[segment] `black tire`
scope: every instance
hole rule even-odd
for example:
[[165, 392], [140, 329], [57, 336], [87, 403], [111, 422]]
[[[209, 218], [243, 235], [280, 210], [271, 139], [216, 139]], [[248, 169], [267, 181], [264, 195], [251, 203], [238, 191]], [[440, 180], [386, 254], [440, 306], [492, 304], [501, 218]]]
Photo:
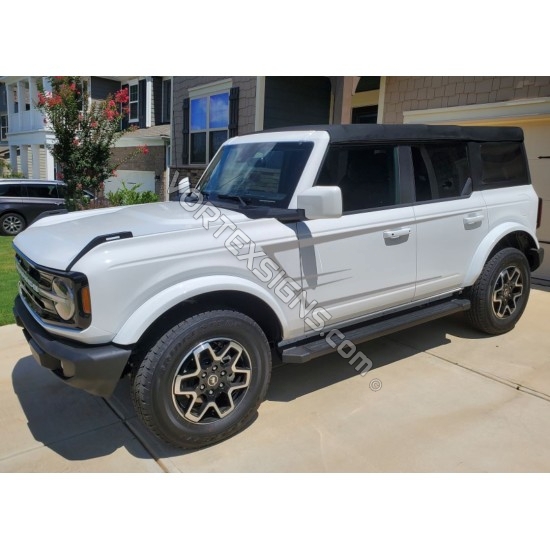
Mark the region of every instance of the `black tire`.
[[249, 424], [266, 395], [271, 375], [271, 357], [269, 344], [261, 328], [250, 318], [238, 312], [230, 310], [220, 310], [198, 314], [172, 327], [151, 348], [135, 373], [132, 385], [132, 399], [138, 416], [159, 438], [172, 445], [185, 449], [201, 448], [221, 441], [234, 435]]
[[486, 333], [494, 335], [505, 333], [513, 329], [523, 313], [527, 304], [530, 291], [530, 270], [528, 262], [525, 256], [520, 250], [513, 248], [504, 248], [487, 261], [479, 277], [470, 292], [471, 308], [467, 313], [469, 320], [474, 327]]
[[0, 234], [4, 236], [14, 236], [18, 234], [25, 229], [26, 225], [25, 219], [19, 214], [14, 212], [10, 212], [5, 214], [0, 217]]

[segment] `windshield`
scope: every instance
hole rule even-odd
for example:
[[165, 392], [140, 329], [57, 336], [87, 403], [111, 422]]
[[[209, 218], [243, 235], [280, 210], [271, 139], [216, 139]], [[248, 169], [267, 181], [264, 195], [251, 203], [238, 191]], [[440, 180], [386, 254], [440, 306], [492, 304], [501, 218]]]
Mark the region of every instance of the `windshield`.
[[265, 143], [234, 144], [223, 146], [213, 160], [203, 175], [197, 187], [208, 199], [233, 200], [245, 205], [287, 208], [313, 147], [313, 142], [271, 142]]

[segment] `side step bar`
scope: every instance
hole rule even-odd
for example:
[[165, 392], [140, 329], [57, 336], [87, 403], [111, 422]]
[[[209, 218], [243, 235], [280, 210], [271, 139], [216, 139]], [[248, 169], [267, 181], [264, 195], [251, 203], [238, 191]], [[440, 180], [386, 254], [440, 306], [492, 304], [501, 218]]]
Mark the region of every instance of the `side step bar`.
[[296, 345], [282, 349], [282, 361], [286, 363], [303, 363], [314, 359], [326, 354], [334, 352], [340, 343], [346, 340], [358, 344], [427, 322], [449, 315], [470, 309], [470, 299], [454, 299], [453, 300], [424, 307], [420, 309], [381, 320], [371, 322], [371, 323], [357, 328], [349, 329], [342, 328], [340, 333], [345, 335], [342, 340], [336, 332], [330, 339], [334, 347], [323, 337], [310, 342]]

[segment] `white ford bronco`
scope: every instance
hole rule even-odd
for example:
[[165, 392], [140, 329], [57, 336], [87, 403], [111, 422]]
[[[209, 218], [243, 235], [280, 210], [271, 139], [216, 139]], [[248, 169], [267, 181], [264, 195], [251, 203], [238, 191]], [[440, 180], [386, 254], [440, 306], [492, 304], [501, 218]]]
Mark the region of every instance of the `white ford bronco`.
[[130, 375], [133, 401], [139, 417], [160, 439], [183, 448], [199, 448], [235, 435], [252, 420], [267, 391], [273, 363], [301, 363], [338, 349], [354, 367], [365, 365], [367, 357], [355, 349], [358, 343], [463, 310], [473, 325], [485, 333], [500, 334], [512, 329], [526, 308], [530, 287], [530, 273], [542, 263], [542, 253], [535, 234], [541, 207], [530, 181], [521, 128], [394, 125], [348, 125], [291, 128], [232, 138], [221, 147], [196, 186], [175, 201], [64, 214], [41, 219], [18, 235], [14, 242], [20, 284], [14, 312], [37, 361], [71, 385], [101, 396], [110, 396], [121, 377]]

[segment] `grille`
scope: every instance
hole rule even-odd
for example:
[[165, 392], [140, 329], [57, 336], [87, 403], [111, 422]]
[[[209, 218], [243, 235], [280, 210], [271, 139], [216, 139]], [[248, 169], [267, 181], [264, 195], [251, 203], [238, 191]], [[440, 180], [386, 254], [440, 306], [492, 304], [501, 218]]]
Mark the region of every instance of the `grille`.
[[47, 273], [39, 270], [27, 260], [17, 254], [15, 259], [16, 263], [16, 268], [20, 278], [19, 285], [20, 295], [29, 307], [38, 315], [43, 319], [50, 322], [54, 322], [66, 325], [59, 316], [56, 311], [54, 306], [55, 302], [55, 297], [52, 291], [52, 287], [53, 275]]

